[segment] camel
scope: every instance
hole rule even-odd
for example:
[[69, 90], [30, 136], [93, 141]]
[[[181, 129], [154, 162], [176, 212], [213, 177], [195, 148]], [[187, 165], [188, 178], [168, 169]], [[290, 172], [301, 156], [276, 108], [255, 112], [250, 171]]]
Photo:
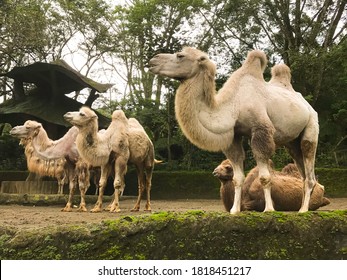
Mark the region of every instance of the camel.
[[[272, 177], [272, 184], [271, 193], [275, 209], [278, 211], [298, 211], [301, 205], [303, 193], [302, 190], [302, 178], [295, 164], [288, 164], [280, 171], [274, 171], [272, 162], [270, 159], [269, 164], [271, 169]], [[258, 177], [259, 169], [256, 167], [250, 171], [246, 177], [242, 191], [241, 210], [244, 211], [250, 210], [263, 211], [265, 206], [264, 194], [263, 192], [261, 183]], [[218, 166], [214, 169], [213, 174], [221, 181], [220, 196], [226, 211], [229, 211], [233, 204], [235, 188], [233, 182], [233, 170], [230, 160], [226, 159]], [[317, 182], [312, 192], [309, 206], [309, 210], [315, 210], [331, 203], [328, 198], [324, 197], [324, 186]]]
[[[101, 175], [100, 188], [98, 200], [91, 212], [100, 212], [102, 209], [102, 196], [107, 178], [110, 172], [112, 161], [115, 160], [115, 176], [119, 178], [115, 180], [114, 186], [115, 188], [115, 197], [108, 209], [112, 212], [120, 212], [119, 201], [119, 195], [123, 193], [124, 187], [124, 176], [127, 170], [127, 163], [131, 163], [135, 165], [138, 176], [138, 189], [139, 187], [138, 197], [132, 211], [139, 211], [142, 194], [146, 188], [147, 202], [145, 207], [145, 211], [151, 211], [150, 200], [151, 180], [155, 161], [154, 156], [154, 148], [152, 143], [142, 126], [136, 119], [132, 118], [127, 119], [122, 110], [117, 110], [113, 112], [111, 125], [103, 134], [97, 133], [98, 127], [96, 114], [89, 107], [83, 107], [77, 112], [69, 112], [64, 115], [64, 118], [71, 123], [79, 127], [80, 132], [77, 138], [77, 147], [83, 157], [92, 165], [102, 167]], [[114, 147], [107, 151], [106, 147]], [[99, 159], [95, 159], [97, 154]], [[103, 167], [104, 163], [108, 165]], [[120, 146], [123, 149], [119, 150]]]
[[285, 146], [288, 150], [303, 177], [304, 183], [304, 196], [299, 213], [308, 211], [311, 192], [316, 183], [314, 168], [319, 129], [317, 114], [299, 93], [295, 94], [291, 90], [265, 82], [263, 72], [267, 64], [267, 59], [265, 53], [259, 50], [250, 51], [243, 65], [232, 74], [217, 94], [215, 88], [216, 67], [204, 52], [190, 47], [185, 47], [182, 51], [174, 54], [158, 54], [149, 61], [150, 71], [154, 74], [160, 75], [179, 80], [180, 84], [175, 94], [175, 111], [178, 122], [185, 136], [194, 144], [202, 149], [210, 151], [222, 151], [227, 158], [231, 160], [234, 174], [233, 179], [235, 190], [234, 204], [230, 210], [231, 214], [240, 213], [242, 186], [245, 178], [243, 164], [245, 157], [242, 141], [244, 136], [251, 138], [251, 148], [259, 170], [259, 177], [263, 187], [265, 198], [265, 206], [264, 211], [274, 211], [271, 195], [271, 175], [268, 165], [268, 161], [275, 151], [276, 147]]
[[129, 144], [127, 135], [128, 129], [128, 121], [123, 111], [119, 110], [112, 113], [112, 121], [108, 128], [102, 132], [98, 132], [98, 118], [95, 112], [87, 107], [82, 107], [78, 112], [68, 112], [64, 115], [64, 119], [80, 129], [76, 138], [76, 145], [79, 152], [84, 161], [88, 162], [92, 167], [101, 167], [101, 173], [99, 183], [99, 193], [97, 201], [91, 212], [102, 212], [103, 195], [108, 178], [112, 171], [113, 165], [115, 174], [114, 183], [114, 199], [111, 204], [110, 208], [110, 212], [120, 212], [119, 201], [119, 197], [123, 190], [125, 185], [124, 180], [124, 176], [127, 170], [127, 163], [129, 156]]
[[[90, 184], [89, 180], [89, 176], [79, 176], [78, 172], [89, 172], [89, 166], [85, 163], [81, 162], [75, 143], [75, 141], [78, 131], [77, 127], [72, 127], [63, 137], [55, 141], [49, 138], [41, 123], [32, 120], [28, 120], [21, 126], [15, 126], [10, 132], [11, 135], [21, 139], [29, 139], [25, 141], [30, 141], [33, 152], [36, 158], [41, 162], [59, 162], [63, 161], [64, 163], [63, 167], [66, 178], [69, 184], [69, 196], [67, 205], [61, 210], [65, 212], [72, 212], [72, 202], [76, 181], [76, 176], [78, 177], [78, 181], [81, 197], [80, 205], [77, 211], [86, 211], [85, 194]], [[46, 155], [52, 153], [56, 154], [55, 158], [50, 158]], [[76, 168], [78, 163], [78, 171]], [[82, 180], [83, 177], [86, 180]]]
[[19, 144], [24, 147], [24, 152], [26, 157], [28, 170], [33, 173], [39, 175], [39, 177], [45, 177], [43, 176], [51, 177], [56, 179], [58, 184], [58, 190], [57, 194], [63, 194], [63, 189], [66, 182], [66, 174], [64, 168], [65, 163], [66, 159], [59, 159], [51, 161], [47, 161], [40, 158], [38, 154], [36, 153], [32, 143], [31, 139], [25, 138], [21, 138], [15, 134], [15, 130], [11, 130], [11, 134], [12, 136], [20, 139]]

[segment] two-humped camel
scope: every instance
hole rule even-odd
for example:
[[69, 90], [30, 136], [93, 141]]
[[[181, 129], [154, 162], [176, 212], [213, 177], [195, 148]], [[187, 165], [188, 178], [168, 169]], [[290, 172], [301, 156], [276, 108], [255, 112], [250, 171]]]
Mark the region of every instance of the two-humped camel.
[[11, 136], [20, 139], [19, 144], [23, 146], [29, 172], [33, 173], [39, 176], [40, 178], [45, 176], [55, 178], [58, 184], [58, 189], [57, 194], [63, 194], [64, 184], [65, 186], [66, 174], [64, 168], [66, 161], [65, 159], [59, 159], [51, 161], [43, 160], [36, 152], [32, 144], [32, 140], [27, 138], [22, 138], [20, 134], [16, 134], [16, 130], [12, 129], [10, 132]]
[[77, 147], [82, 157], [93, 166], [101, 166], [101, 176], [99, 184], [99, 194], [98, 199], [94, 207], [91, 211], [98, 212], [102, 211], [102, 205], [103, 195], [107, 179], [113, 166], [115, 171], [114, 190], [115, 188], [115, 197], [109, 208], [110, 212], [120, 212], [119, 197], [125, 188], [124, 177], [127, 170], [127, 163], [133, 163], [136, 167], [138, 175], [138, 183], [139, 189], [137, 201], [132, 211], [138, 211], [140, 207], [140, 203], [143, 191], [146, 189], [147, 195], [147, 202], [144, 210], [151, 211], [150, 200], [151, 181], [154, 164], [154, 146], [143, 128], [136, 119], [131, 118], [128, 120], [122, 110], [117, 110], [113, 112], [111, 125], [102, 133], [98, 133], [98, 129], [97, 116], [94, 111], [87, 107], [83, 107], [77, 112], [69, 112], [64, 115], [65, 119], [79, 128], [79, 133], [76, 140]]
[[[302, 190], [302, 178], [295, 164], [288, 164], [280, 171], [274, 170], [271, 160], [269, 164], [271, 166], [272, 180], [271, 196], [272, 196], [274, 207], [277, 211], [298, 211], [301, 205], [303, 193]], [[241, 211], [252, 210], [259, 211], [263, 211], [265, 206], [264, 194], [261, 183], [259, 179], [259, 171], [257, 167], [254, 167], [247, 175], [242, 190]], [[229, 211], [233, 205], [235, 189], [233, 182], [233, 170], [230, 160], [226, 159], [218, 166], [214, 169], [213, 174], [221, 181], [220, 194], [222, 202], [226, 210]], [[331, 203], [324, 195], [324, 186], [318, 183], [318, 181], [312, 192], [309, 207], [310, 210], [315, 210]]]
[[[59, 164], [63, 164], [63, 167], [65, 175], [65, 180], [67, 180], [69, 184], [69, 196], [67, 204], [61, 211], [69, 212], [72, 211], [73, 196], [74, 194], [76, 181], [78, 181], [81, 197], [80, 205], [77, 211], [86, 211], [85, 194], [90, 184], [89, 179], [89, 166], [80, 159], [75, 143], [75, 141], [78, 131], [77, 127], [72, 127], [63, 137], [57, 140], [53, 140], [48, 137], [47, 133], [43, 127], [42, 124], [32, 120], [28, 120], [21, 126], [14, 127], [9, 133], [13, 136], [22, 139], [29, 144], [28, 148], [34, 156], [36, 161], [42, 164], [55, 166], [54, 162], [58, 162]], [[51, 156], [53, 153], [54, 157]]]
[[232, 74], [217, 94], [215, 84], [216, 66], [203, 51], [187, 47], [180, 52], [173, 54], [159, 54], [150, 60], [150, 69], [152, 73], [176, 79], [181, 82], [177, 90], [175, 98], [175, 107], [176, 117], [181, 128], [186, 137], [199, 148], [211, 151], [221, 151], [231, 160], [234, 173], [235, 197], [230, 213], [234, 214], [240, 212], [242, 186], [245, 178], [243, 164], [245, 157], [242, 141], [243, 135], [251, 138], [251, 148], [259, 170], [259, 178], [264, 189], [265, 203], [265, 211], [274, 211], [271, 195], [271, 173], [268, 165], [268, 161], [275, 151], [276, 146], [286, 146], [304, 179], [304, 194], [300, 212], [308, 211], [311, 192], [316, 183], [314, 168], [319, 129], [317, 113], [299, 93], [293, 94], [292, 90], [266, 82], [263, 77], [263, 72], [267, 64], [266, 56], [263, 51], [256, 50], [250, 51], [242, 66]]

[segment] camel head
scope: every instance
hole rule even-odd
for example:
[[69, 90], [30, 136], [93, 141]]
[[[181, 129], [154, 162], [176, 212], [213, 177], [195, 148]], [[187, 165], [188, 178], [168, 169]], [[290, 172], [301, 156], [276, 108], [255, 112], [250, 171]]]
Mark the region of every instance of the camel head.
[[79, 128], [88, 126], [89, 125], [96, 121], [97, 121], [98, 117], [94, 111], [87, 107], [83, 106], [79, 111], [68, 112], [63, 116], [66, 121]]
[[154, 74], [156, 74], [183, 81], [191, 78], [195, 76], [201, 72], [206, 72], [207, 70], [211, 73], [210, 75], [214, 77], [216, 72], [216, 67], [214, 63], [208, 58], [207, 54], [197, 49], [189, 47], [185, 47], [182, 51], [172, 54], [164, 53], [158, 54], [152, 58], [149, 62], [149, 70]]
[[226, 159], [218, 166], [214, 169], [213, 174], [216, 177], [220, 180], [226, 181], [227, 180], [232, 180], [234, 175], [232, 166], [230, 160]]
[[10, 132], [10, 135], [17, 138], [22, 139], [31, 139], [35, 137], [39, 132], [42, 127], [42, 124], [32, 120], [28, 120], [22, 125], [13, 127]]

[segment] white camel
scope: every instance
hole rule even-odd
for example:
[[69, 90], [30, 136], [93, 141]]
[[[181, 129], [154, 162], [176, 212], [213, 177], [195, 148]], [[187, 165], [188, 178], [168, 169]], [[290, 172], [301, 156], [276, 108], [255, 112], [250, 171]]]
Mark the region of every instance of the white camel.
[[80, 129], [76, 139], [76, 146], [82, 158], [92, 166], [101, 168], [101, 174], [99, 182], [99, 193], [97, 202], [91, 212], [98, 212], [102, 211], [103, 196], [109, 175], [111, 174], [113, 165], [115, 174], [114, 183], [114, 199], [110, 206], [110, 212], [120, 212], [119, 201], [119, 195], [123, 192], [125, 184], [124, 179], [127, 169], [127, 163], [129, 156], [129, 146], [127, 134], [128, 132], [128, 121], [123, 111], [115, 111], [112, 115], [112, 121], [108, 128], [102, 132], [98, 132], [98, 118], [95, 112], [87, 107], [82, 107], [78, 112], [68, 112], [63, 116], [66, 120]]
[[217, 94], [215, 88], [215, 79], [216, 69], [215, 65], [204, 52], [187, 46], [180, 52], [173, 54], [158, 54], [149, 61], [151, 73], [176, 79], [181, 82], [177, 90], [175, 98], [175, 107], [176, 117], [181, 128], [186, 137], [194, 144], [203, 149], [211, 151], [222, 151], [232, 163], [234, 173], [235, 197], [230, 213], [234, 214], [240, 212], [242, 186], [245, 178], [243, 164], [245, 157], [242, 141], [243, 135], [251, 138], [251, 148], [259, 170], [259, 177], [264, 189], [265, 203], [265, 211], [274, 211], [273, 203], [271, 197], [271, 175], [268, 165], [268, 161], [275, 151], [276, 146], [286, 146], [304, 178], [304, 194], [300, 212], [308, 211], [311, 191], [316, 183], [314, 168], [319, 129], [317, 114], [301, 95], [295, 94], [290, 90], [265, 82], [263, 72], [267, 64], [267, 57], [262, 51], [254, 50], [250, 52], [242, 66], [233, 73]]
[[[35, 156], [40, 162], [48, 162], [48, 164], [53, 161], [64, 161], [64, 170], [66, 178], [69, 184], [69, 196], [67, 204], [61, 211], [69, 212], [72, 211], [72, 205], [75, 188], [76, 180], [78, 181], [81, 197], [80, 205], [77, 211], [86, 211], [85, 194], [90, 184], [89, 179], [89, 166], [80, 159], [75, 143], [76, 137], [78, 133], [78, 129], [75, 127], [70, 128], [68, 132], [61, 138], [57, 140], [53, 140], [48, 137], [47, 133], [43, 127], [42, 124], [32, 120], [28, 120], [21, 126], [15, 126], [10, 132], [10, 134], [18, 138], [23, 138], [30, 142]], [[55, 158], [49, 158], [49, 154], [55, 154]], [[83, 176], [78, 173], [83, 172]]]
[[120, 212], [119, 195], [124, 191], [124, 176], [127, 170], [127, 162], [131, 163], [135, 165], [138, 176], [138, 198], [132, 211], [139, 211], [142, 194], [146, 188], [147, 200], [145, 211], [151, 211], [150, 196], [152, 174], [155, 161], [154, 158], [154, 148], [152, 143], [142, 126], [136, 119], [132, 118], [128, 120], [122, 110], [113, 111], [111, 124], [107, 130], [102, 133], [98, 133], [97, 115], [89, 107], [83, 107], [77, 112], [69, 112], [64, 115], [65, 119], [74, 125], [78, 126], [80, 131], [77, 140], [77, 146], [80, 153], [92, 166], [101, 166], [101, 177], [99, 185], [100, 190], [98, 200], [92, 212], [98, 212], [102, 210], [102, 199], [107, 177], [109, 176], [112, 166], [112, 161], [115, 160], [115, 179], [114, 183], [115, 191], [115, 198], [108, 208], [111, 212]]

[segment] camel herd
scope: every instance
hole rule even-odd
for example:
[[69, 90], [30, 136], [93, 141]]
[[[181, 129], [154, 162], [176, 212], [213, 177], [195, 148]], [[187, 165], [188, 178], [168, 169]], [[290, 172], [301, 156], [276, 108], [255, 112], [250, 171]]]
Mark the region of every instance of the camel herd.
[[[223, 152], [227, 158], [212, 173], [221, 181], [220, 194], [224, 208], [232, 214], [247, 210], [264, 211], [298, 211], [303, 212], [316, 209], [330, 203], [324, 196], [324, 187], [315, 180], [314, 166], [319, 130], [317, 114], [301, 94], [295, 91], [291, 84], [291, 76], [289, 67], [283, 64], [275, 65], [271, 70], [272, 78], [267, 83], [262, 76], [267, 63], [265, 52], [257, 50], [250, 51], [242, 66], [232, 74], [218, 93], [215, 89], [216, 66], [206, 54], [197, 49], [186, 47], [180, 52], [173, 54], [158, 54], [149, 61], [151, 73], [179, 80], [180, 84], [175, 95], [175, 113], [180, 127], [187, 138], [198, 147], [205, 150]], [[106, 130], [99, 130], [97, 113], [87, 107], [82, 107], [79, 111], [66, 113], [64, 117], [73, 127], [59, 140], [50, 140], [41, 124], [28, 119], [23, 125], [14, 127], [10, 132], [12, 136], [17, 137], [25, 148], [28, 170], [43, 176], [50, 176], [57, 179], [61, 195], [64, 184], [69, 184], [69, 199], [63, 211], [72, 211], [72, 200], [76, 184], [79, 188], [81, 197], [79, 211], [86, 211], [85, 194], [89, 186], [90, 174], [91, 169], [100, 169], [99, 192], [97, 201], [90, 212], [99, 212], [103, 210], [103, 196], [108, 177], [113, 176], [114, 196], [113, 201], [105, 208], [111, 212], [120, 212], [119, 199], [125, 188], [124, 178], [129, 163], [135, 165], [138, 176], [138, 200], [131, 211], [139, 211], [141, 199], [145, 189], [147, 197], [145, 211], [151, 211], [150, 196], [153, 169], [156, 162], [153, 144], [140, 123], [134, 118], [127, 118], [122, 110], [114, 110], [110, 124]], [[295, 163], [287, 166], [280, 171], [276, 171], [270, 158], [279, 146], [285, 146]], [[244, 136], [248, 137], [257, 166], [245, 176], [243, 166], [245, 155], [242, 142]]]

